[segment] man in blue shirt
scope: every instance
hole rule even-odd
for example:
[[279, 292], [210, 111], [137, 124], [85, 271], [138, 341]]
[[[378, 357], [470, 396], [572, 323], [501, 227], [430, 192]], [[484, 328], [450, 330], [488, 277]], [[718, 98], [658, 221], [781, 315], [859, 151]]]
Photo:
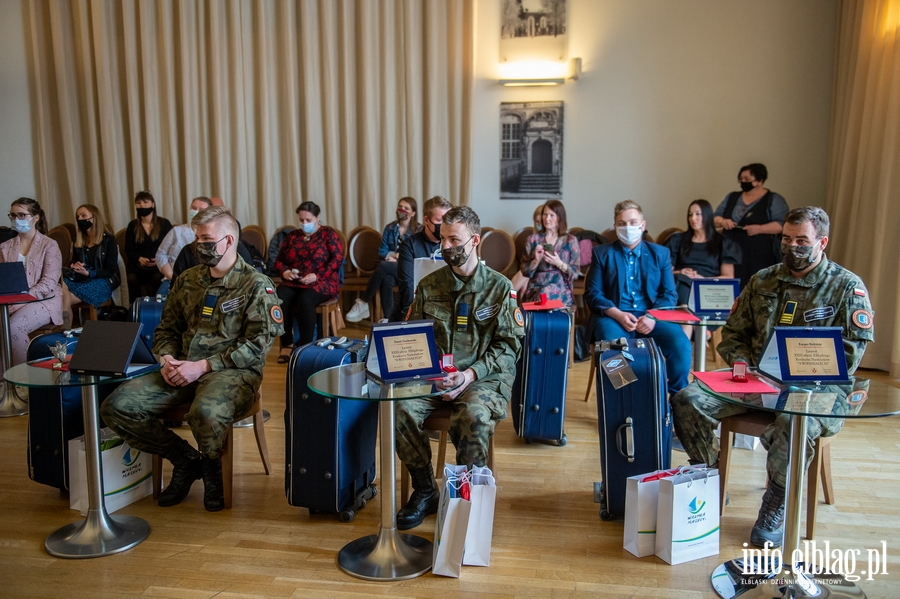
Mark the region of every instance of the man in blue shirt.
[[615, 227], [618, 239], [615, 243], [600, 245], [594, 249], [585, 287], [585, 301], [594, 316], [593, 341], [609, 340], [621, 338], [651, 337], [655, 340], [666, 360], [669, 393], [673, 394], [687, 385], [691, 356], [691, 344], [677, 324], [655, 321], [646, 315], [648, 309], [676, 306], [677, 298], [670, 252], [666, 247], [642, 241], [646, 226], [641, 207], [630, 199], [615, 205]]

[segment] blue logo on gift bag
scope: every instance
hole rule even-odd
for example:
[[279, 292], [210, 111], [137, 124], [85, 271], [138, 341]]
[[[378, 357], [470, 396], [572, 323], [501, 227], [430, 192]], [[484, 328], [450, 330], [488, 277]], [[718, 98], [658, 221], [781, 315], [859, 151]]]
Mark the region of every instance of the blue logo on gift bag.
[[136, 462], [140, 456], [141, 452], [130, 447], [129, 447], [123, 456], [122, 463], [126, 466], [130, 466]]
[[697, 514], [703, 510], [706, 504], [706, 502], [701, 499], [698, 503], [698, 499], [695, 497], [688, 505], [690, 513], [693, 514]]

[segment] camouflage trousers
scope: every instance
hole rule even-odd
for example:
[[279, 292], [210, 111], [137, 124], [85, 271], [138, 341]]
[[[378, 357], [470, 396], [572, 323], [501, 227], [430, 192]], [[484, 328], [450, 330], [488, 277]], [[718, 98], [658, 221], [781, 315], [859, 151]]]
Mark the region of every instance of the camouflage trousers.
[[455, 447], [457, 464], [471, 466], [486, 466], [489, 442], [496, 425], [507, 416], [508, 399], [501, 393], [501, 381], [488, 379], [472, 383], [461, 395], [451, 402], [445, 402], [441, 397], [395, 401], [396, 452], [409, 469], [431, 467], [432, 455], [430, 440], [423, 427], [423, 422], [435, 409], [448, 404], [452, 406], [450, 421], [449, 436]]
[[[722, 418], [749, 412], [748, 408], [719, 399], [701, 389], [695, 380], [670, 399], [676, 433], [691, 461], [695, 463], [717, 464], [720, 444], [714, 432]], [[790, 446], [790, 414], [777, 414], [775, 422], [768, 426], [760, 438], [762, 445], [768, 450], [767, 461], [768, 479], [785, 488]], [[814, 443], [819, 436], [835, 436], [843, 426], [844, 419], [808, 417], [807, 421], [806, 464], [807, 469], [814, 455]]]
[[195, 382], [185, 387], [174, 387], [167, 384], [160, 373], [156, 372], [124, 383], [101, 404], [100, 413], [106, 424], [116, 432], [134, 448], [168, 458], [170, 451], [178, 446], [180, 437], [160, 422], [160, 415], [173, 406], [190, 403], [186, 418], [201, 453], [211, 459], [218, 459], [232, 422], [246, 416], [256, 399], [262, 377], [251, 370], [227, 369], [204, 374]]

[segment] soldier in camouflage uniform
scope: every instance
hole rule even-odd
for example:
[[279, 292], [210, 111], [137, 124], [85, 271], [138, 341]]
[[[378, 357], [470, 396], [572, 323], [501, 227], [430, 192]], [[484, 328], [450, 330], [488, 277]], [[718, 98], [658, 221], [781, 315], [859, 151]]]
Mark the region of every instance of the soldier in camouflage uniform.
[[422, 424], [430, 413], [447, 402], [452, 402], [449, 435], [457, 450], [457, 464], [484, 466], [487, 460], [489, 441], [497, 423], [505, 419], [524, 329], [524, 320], [518, 308], [509, 279], [479, 262], [475, 249], [480, 242], [480, 222], [476, 213], [468, 207], [456, 207], [445, 213], [441, 229], [442, 255], [448, 266], [423, 278], [418, 287], [407, 319], [434, 319], [436, 343], [440, 352], [453, 355], [457, 372], [448, 373], [438, 385], [451, 390], [442, 396], [430, 399], [414, 399], [395, 402], [396, 452], [410, 471], [414, 492], [397, 517], [397, 528], [404, 530], [418, 526], [426, 516], [437, 511], [439, 493], [431, 465], [432, 455], [429, 438]]
[[[165, 507], [180, 503], [187, 495], [193, 482], [202, 477], [204, 481], [204, 506], [210, 512], [224, 508], [221, 459], [222, 447], [232, 423], [246, 415], [256, 400], [266, 357], [275, 338], [282, 333], [282, 314], [272, 281], [258, 272], [237, 255], [238, 224], [223, 207], [210, 207], [197, 214], [191, 223], [196, 235], [196, 251], [201, 264], [186, 271], [176, 280], [164, 306], [161, 322], [155, 333], [153, 352], [160, 357], [161, 371], [124, 383], [101, 405], [101, 413], [104, 421], [134, 448], [163, 456], [174, 464], [171, 483], [159, 496], [158, 505]], [[186, 417], [200, 451], [160, 423], [159, 416], [171, 406], [192, 403]]]
[[[804, 207], [789, 212], [785, 219], [781, 248], [785, 262], [760, 271], [753, 276], [739, 298], [722, 332], [723, 340], [716, 349], [731, 366], [738, 360], [757, 367], [771, 331], [776, 326], [836, 326], [842, 328], [848, 373], [852, 374], [859, 365], [868, 342], [873, 340], [873, 315], [867, 291], [859, 277], [828, 259], [823, 253], [828, 241], [829, 218], [822, 208]], [[746, 408], [720, 400], [703, 391], [696, 381], [671, 398], [676, 433], [693, 463], [717, 464], [719, 447], [714, 431], [721, 418], [747, 412]], [[784, 491], [790, 441], [790, 417], [781, 413], [760, 438], [767, 451], [768, 486], [757, 521], [751, 533], [751, 544], [762, 547], [767, 542], [780, 547], [783, 535]], [[810, 417], [808, 421], [807, 468], [813, 456], [815, 438], [838, 434], [844, 419]]]

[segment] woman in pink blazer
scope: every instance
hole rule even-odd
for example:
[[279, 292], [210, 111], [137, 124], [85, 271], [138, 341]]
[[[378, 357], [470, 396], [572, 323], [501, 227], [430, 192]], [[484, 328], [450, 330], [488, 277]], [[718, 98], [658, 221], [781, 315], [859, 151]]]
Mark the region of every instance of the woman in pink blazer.
[[39, 298], [49, 298], [42, 301], [10, 306], [10, 327], [13, 364], [23, 363], [26, 359], [26, 350], [31, 332], [50, 323], [57, 325], [62, 324], [62, 295], [61, 280], [62, 258], [57, 242], [46, 236], [47, 228], [44, 212], [37, 201], [29, 198], [20, 198], [12, 204], [9, 216], [12, 227], [19, 233], [16, 237], [0, 244], [0, 261], [7, 262], [19, 261], [25, 264], [26, 277], [29, 285], [29, 293]]

